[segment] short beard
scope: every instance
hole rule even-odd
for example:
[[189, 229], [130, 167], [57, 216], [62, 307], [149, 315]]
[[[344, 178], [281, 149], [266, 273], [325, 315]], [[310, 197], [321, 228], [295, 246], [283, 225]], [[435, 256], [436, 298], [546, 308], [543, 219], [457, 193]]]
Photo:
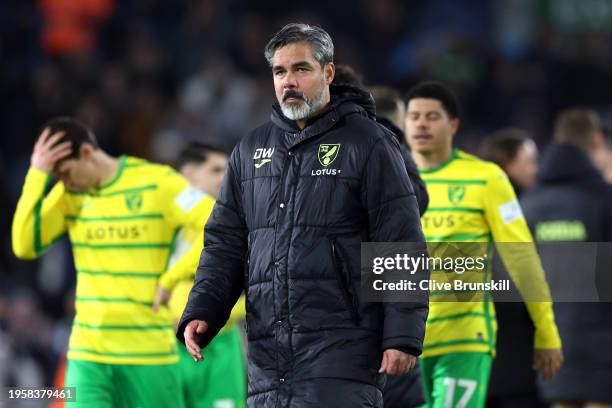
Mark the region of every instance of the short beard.
[[[294, 91], [288, 91], [283, 95], [283, 99], [280, 103], [280, 106], [283, 113], [288, 119], [297, 121], [309, 118], [322, 106], [324, 97], [324, 87], [322, 87], [312, 100], [305, 96], [302, 92]], [[288, 94], [292, 96], [302, 98], [302, 102], [298, 104], [288, 104], [284, 102]]]

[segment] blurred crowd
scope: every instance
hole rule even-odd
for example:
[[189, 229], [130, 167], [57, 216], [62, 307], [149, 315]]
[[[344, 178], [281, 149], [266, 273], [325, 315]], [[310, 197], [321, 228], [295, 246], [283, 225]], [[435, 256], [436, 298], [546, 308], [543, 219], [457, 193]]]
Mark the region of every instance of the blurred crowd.
[[124, 153], [173, 164], [180, 149], [193, 139], [230, 150], [246, 131], [267, 119], [274, 98], [270, 71], [262, 55], [267, 39], [286, 22], [301, 21], [317, 24], [329, 31], [335, 43], [337, 62], [353, 66], [364, 75], [366, 84], [385, 84], [404, 91], [420, 79], [442, 79], [457, 92], [464, 108], [459, 146], [475, 154], [485, 136], [504, 127], [518, 128], [541, 148], [549, 142], [554, 117], [559, 110], [571, 105], [587, 105], [605, 117], [612, 117], [612, 103], [605, 86], [612, 82], [612, 0], [433, 0], [426, 2], [392, 0], [330, 1], [322, 2], [297, 0], [290, 3], [273, 0], [252, 3], [245, 0], [41, 0], [35, 1], [7, 0], [0, 3], [0, 76], [1, 104], [0, 169], [5, 179], [0, 188], [0, 384], [19, 385], [51, 384], [56, 366], [68, 339], [75, 276], [67, 242], [55, 247], [38, 262], [18, 262], [10, 253], [10, 223], [36, 135], [43, 121], [58, 115], [74, 115], [94, 128], [101, 146], [112, 154]]

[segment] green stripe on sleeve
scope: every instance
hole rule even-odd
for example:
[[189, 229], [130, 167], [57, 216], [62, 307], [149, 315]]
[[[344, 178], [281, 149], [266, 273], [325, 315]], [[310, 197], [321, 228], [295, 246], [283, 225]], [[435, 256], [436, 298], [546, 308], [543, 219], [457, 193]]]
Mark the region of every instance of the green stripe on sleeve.
[[34, 211], [34, 247], [36, 254], [40, 254], [42, 249], [41, 228], [41, 210], [43, 198], [41, 197], [36, 203]]
[[173, 326], [171, 324], [159, 325], [139, 325], [141, 326], [133, 325], [92, 325], [84, 323], [78, 322], [74, 322], [72, 326], [93, 330], [127, 330], [131, 331], [136, 330], [136, 331], [157, 330], [162, 330], [173, 329]]
[[42, 237], [41, 224], [41, 213], [42, 205], [45, 195], [45, 193], [52, 180], [51, 176], [47, 173], [41, 197], [37, 201], [35, 205], [34, 212], [34, 248], [36, 253], [39, 254], [43, 251]]
[[76, 297], [76, 302], [92, 302], [115, 303], [128, 303], [137, 304], [150, 307], [154, 303], [150, 302], [140, 301], [135, 299], [129, 298], [114, 298], [92, 297]]
[[67, 233], [63, 233], [61, 234], [53, 239], [52, 239], [50, 243], [42, 246], [40, 250], [40, 252], [41, 254], [45, 252], [52, 246], [57, 242], [67, 236]]
[[[173, 237], [170, 246], [171, 251], [169, 251], [165, 264], [164, 272], [165, 271], [167, 271], [169, 267], [172, 256], [176, 249], [176, 241], [179, 234], [181, 230], [180, 226], [179, 228], [175, 228], [174, 232], [173, 233]], [[184, 253], [183, 256], [185, 255]]]
[[156, 279], [162, 274], [159, 272], [140, 272], [132, 271], [128, 272], [122, 271], [109, 271], [95, 270], [81, 269], [77, 269], [77, 272], [83, 274], [95, 276], [110, 276], [122, 278], [131, 278], [152, 279]]

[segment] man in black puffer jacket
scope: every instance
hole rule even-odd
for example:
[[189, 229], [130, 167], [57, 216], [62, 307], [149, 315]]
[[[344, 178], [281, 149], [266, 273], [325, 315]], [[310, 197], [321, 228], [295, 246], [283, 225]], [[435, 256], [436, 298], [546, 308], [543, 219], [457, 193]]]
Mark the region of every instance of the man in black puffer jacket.
[[248, 347], [248, 407], [381, 407], [384, 375], [402, 374], [411, 370], [421, 350], [428, 307], [427, 301], [405, 303], [370, 303], [362, 300], [360, 290], [360, 242], [423, 242], [417, 203], [394, 136], [373, 120], [373, 102], [368, 93], [351, 87], [329, 87], [334, 75], [333, 45], [328, 34], [320, 28], [301, 24], [289, 24], [279, 31], [266, 46], [266, 57], [272, 68], [277, 99], [270, 121], [250, 133], [234, 149], [218, 200], [205, 228], [205, 243], [194, 285], [178, 329], [178, 335], [195, 359], [202, 359], [201, 348], [206, 346], [224, 324], [241, 292], [246, 290]]
[[[521, 206], [537, 241], [547, 243], [550, 247], [553, 242], [589, 241], [593, 243], [591, 248], [599, 247], [596, 255], [598, 264], [594, 276], [589, 266], [571, 270], [571, 274], [580, 277], [579, 282], [592, 283], [594, 278], [600, 302], [581, 303], [563, 302], [554, 304], [560, 335], [563, 341], [565, 362], [559, 372], [550, 382], [542, 384], [542, 395], [548, 403], [570, 403], [576, 406], [612, 404], [612, 353], [610, 349], [612, 342], [612, 305], [610, 295], [610, 246], [607, 242], [612, 241], [612, 187], [606, 184], [597, 166], [604, 144], [597, 115], [592, 111], [584, 109], [571, 109], [561, 113], [555, 125], [555, 142], [543, 157], [535, 187], [521, 199]], [[565, 246], [552, 247], [554, 260], [577, 256]], [[564, 273], [552, 267], [547, 268], [546, 261], [544, 266], [549, 276]]]

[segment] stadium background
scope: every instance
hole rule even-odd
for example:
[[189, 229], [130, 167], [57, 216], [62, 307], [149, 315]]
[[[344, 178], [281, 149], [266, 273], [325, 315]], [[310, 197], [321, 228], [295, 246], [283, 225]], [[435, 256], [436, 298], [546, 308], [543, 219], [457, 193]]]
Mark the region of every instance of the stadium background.
[[266, 41], [280, 27], [291, 20], [315, 23], [328, 30], [335, 42], [337, 63], [350, 64], [364, 75], [366, 84], [387, 84], [403, 91], [420, 79], [441, 79], [458, 92], [463, 108], [463, 122], [456, 144], [473, 153], [482, 139], [492, 131], [509, 126], [525, 129], [542, 149], [549, 143], [553, 118], [561, 108], [578, 104], [595, 108], [603, 117], [612, 117], [612, 99], [607, 88], [612, 81], [612, 0], [433, 0], [426, 2], [392, 0], [316, 1], [176, 0], [78, 0], [5, 0], [0, 3], [0, 170], [3, 180], [0, 184], [0, 385], [29, 386], [51, 384], [59, 356], [66, 345], [72, 309], [74, 278], [68, 243], [59, 244], [38, 262], [20, 262], [10, 252], [10, 223], [37, 132], [44, 121], [56, 115], [72, 114], [93, 126], [102, 146], [112, 154], [126, 153], [172, 164], [184, 142], [195, 139], [231, 149], [244, 132], [267, 119], [273, 99], [272, 79], [262, 54]]

